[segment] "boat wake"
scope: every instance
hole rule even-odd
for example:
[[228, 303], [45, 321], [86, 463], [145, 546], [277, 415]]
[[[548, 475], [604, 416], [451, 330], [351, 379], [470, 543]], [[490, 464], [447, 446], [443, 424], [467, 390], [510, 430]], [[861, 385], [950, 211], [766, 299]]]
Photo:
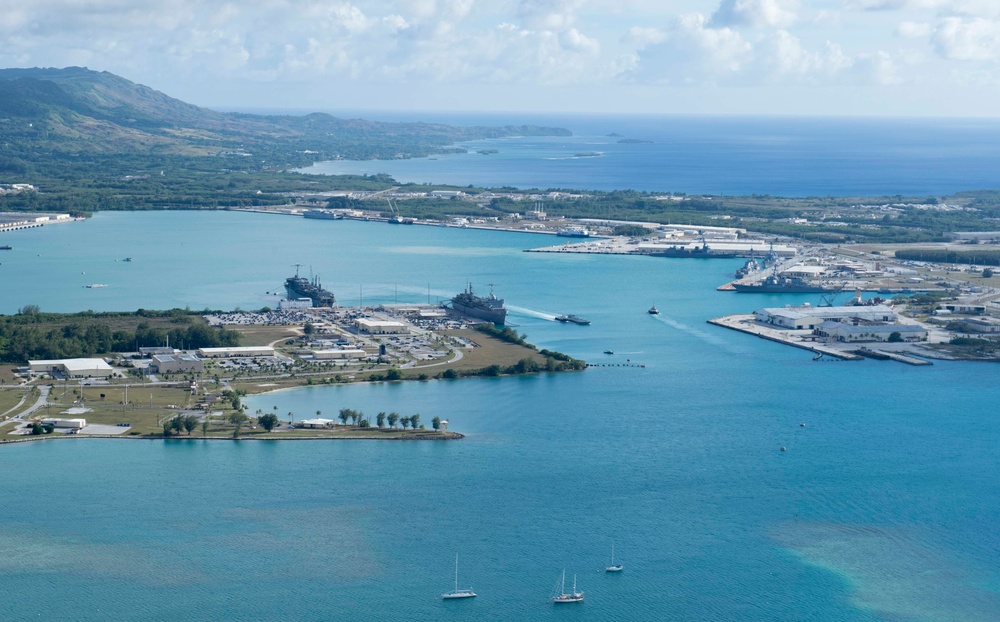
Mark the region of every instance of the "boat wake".
[[732, 346], [724, 340], [710, 333], [682, 323], [665, 316], [662, 314], [652, 316], [654, 319], [674, 328], [688, 333], [704, 341], [728, 351], [732, 351]]
[[507, 305], [506, 307], [511, 314], [536, 318], [550, 321], [554, 321], [558, 314], [552, 314], [513, 305]]

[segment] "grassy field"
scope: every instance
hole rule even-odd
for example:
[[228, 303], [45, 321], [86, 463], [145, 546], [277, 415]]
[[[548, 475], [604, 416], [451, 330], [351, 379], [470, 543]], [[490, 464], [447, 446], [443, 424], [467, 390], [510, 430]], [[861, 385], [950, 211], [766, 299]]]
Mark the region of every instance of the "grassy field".
[[11, 388], [6, 388], [1, 390], [0, 391], [0, 415], [6, 412], [13, 407], [19, 402], [26, 391], [25, 389]]
[[270, 345], [276, 341], [290, 339], [301, 335], [301, 329], [289, 326], [226, 325], [224, 328], [237, 331], [241, 334], [241, 338], [240, 342], [242, 346], [266, 346]]
[[469, 329], [444, 331], [445, 335], [465, 338], [478, 346], [470, 350], [462, 350], [463, 358], [452, 365], [440, 365], [428, 368], [423, 370], [419, 368], [403, 370], [404, 376], [410, 377], [425, 373], [431, 376], [450, 368], [460, 372], [484, 368], [494, 364], [505, 366], [513, 365], [522, 359], [529, 358], [544, 366], [546, 358], [533, 349], [499, 340], [478, 331]]

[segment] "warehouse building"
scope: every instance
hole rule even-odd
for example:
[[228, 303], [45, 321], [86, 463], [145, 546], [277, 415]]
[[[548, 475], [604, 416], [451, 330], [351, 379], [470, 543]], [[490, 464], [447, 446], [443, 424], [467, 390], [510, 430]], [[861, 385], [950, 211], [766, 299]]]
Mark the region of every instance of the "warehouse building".
[[893, 333], [898, 333], [901, 340], [907, 342], [923, 341], [927, 339], [928, 331], [919, 325], [905, 324], [857, 324], [834, 321], [823, 321], [816, 330], [817, 335], [828, 337], [837, 341], [850, 343], [859, 342], [887, 342]]
[[760, 309], [754, 312], [755, 321], [793, 330], [814, 330], [825, 321], [858, 320], [856, 321], [893, 323], [897, 321], [898, 316], [891, 308], [885, 305], [828, 307], [805, 306]]
[[204, 361], [196, 356], [191, 354], [159, 354], [153, 356], [150, 366], [156, 373], [199, 373], [204, 371]]
[[115, 370], [102, 358], [76, 358], [74, 359], [45, 360], [29, 361], [29, 372], [36, 374], [45, 374], [60, 375], [66, 378], [106, 378], [112, 376]]
[[360, 318], [355, 321], [355, 326], [359, 332], [372, 335], [397, 334], [405, 334], [409, 333], [409, 329], [407, 325], [401, 322], [395, 321], [374, 320], [367, 318]]
[[276, 354], [274, 348], [269, 346], [245, 346], [241, 347], [223, 347], [201, 348], [198, 351], [198, 355], [204, 358], [224, 358], [247, 357], [272, 357]]
[[363, 349], [327, 349], [325, 350], [313, 350], [312, 353], [315, 360], [335, 360], [358, 359], [363, 359], [367, 354]]

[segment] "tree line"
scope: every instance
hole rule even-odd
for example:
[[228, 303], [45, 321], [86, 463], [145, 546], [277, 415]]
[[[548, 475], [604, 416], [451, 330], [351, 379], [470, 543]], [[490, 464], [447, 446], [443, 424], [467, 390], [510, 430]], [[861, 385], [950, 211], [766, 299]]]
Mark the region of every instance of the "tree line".
[[163, 346], [167, 343], [183, 349], [210, 347], [237, 346], [240, 342], [240, 334], [236, 331], [212, 327], [199, 321], [168, 328], [141, 322], [133, 329], [112, 329], [102, 317], [81, 314], [58, 316], [61, 320], [51, 320], [53, 314], [44, 314], [49, 321], [36, 321], [31, 308], [24, 309], [16, 316], [0, 316], [0, 362], [26, 364], [29, 359], [52, 359], [89, 357], [115, 352], [132, 352], [141, 347]]

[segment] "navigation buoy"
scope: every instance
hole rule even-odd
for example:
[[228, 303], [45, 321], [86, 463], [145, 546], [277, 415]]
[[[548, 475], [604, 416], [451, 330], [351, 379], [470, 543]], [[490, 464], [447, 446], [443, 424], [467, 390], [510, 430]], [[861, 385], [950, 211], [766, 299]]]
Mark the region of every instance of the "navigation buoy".
[[780, 449], [780, 451], [784, 452], [786, 451], [786, 447], [782, 446]]

